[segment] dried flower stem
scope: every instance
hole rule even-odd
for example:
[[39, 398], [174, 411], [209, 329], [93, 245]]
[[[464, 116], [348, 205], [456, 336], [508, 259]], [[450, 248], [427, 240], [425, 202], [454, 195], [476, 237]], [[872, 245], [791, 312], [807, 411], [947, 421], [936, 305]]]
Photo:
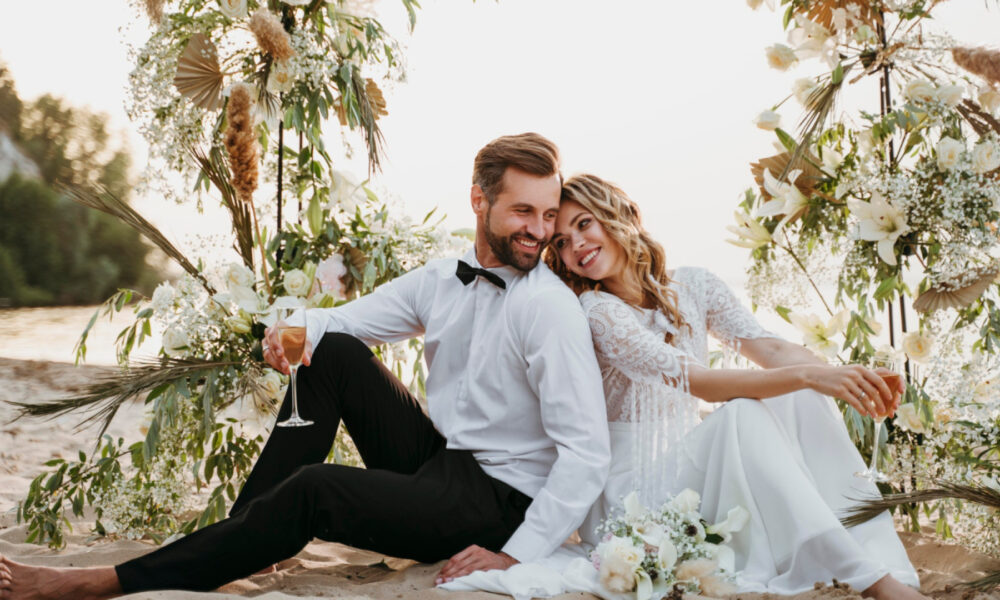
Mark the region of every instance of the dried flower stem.
[[264, 8], [261, 8], [254, 13], [250, 21], [250, 27], [262, 51], [278, 60], [284, 61], [295, 55], [295, 51], [292, 47], [290, 37], [283, 27], [279, 18]]

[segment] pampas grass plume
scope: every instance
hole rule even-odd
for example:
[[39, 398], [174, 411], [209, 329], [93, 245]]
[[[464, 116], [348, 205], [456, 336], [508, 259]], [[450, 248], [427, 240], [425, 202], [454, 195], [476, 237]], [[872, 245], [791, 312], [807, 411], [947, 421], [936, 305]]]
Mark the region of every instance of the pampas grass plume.
[[290, 37], [283, 27], [278, 17], [264, 8], [260, 8], [252, 16], [250, 22], [250, 28], [262, 50], [277, 60], [284, 61], [295, 55], [295, 51], [292, 47]]
[[232, 185], [243, 202], [252, 202], [252, 195], [257, 186], [258, 168], [258, 151], [251, 113], [252, 104], [251, 87], [244, 83], [238, 83], [232, 87], [228, 107], [228, 126], [225, 133], [224, 142], [229, 156], [232, 175]]
[[967, 48], [957, 47], [952, 49], [952, 54], [955, 61], [962, 68], [985, 79], [995, 85], [1000, 84], [1000, 51], [983, 48]]

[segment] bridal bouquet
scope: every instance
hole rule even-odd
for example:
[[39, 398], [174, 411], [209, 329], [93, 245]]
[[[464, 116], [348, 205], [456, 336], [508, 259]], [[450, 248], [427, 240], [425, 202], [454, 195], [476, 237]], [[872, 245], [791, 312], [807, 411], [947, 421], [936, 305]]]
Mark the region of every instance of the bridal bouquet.
[[732, 582], [735, 558], [732, 549], [725, 545], [735, 532], [743, 528], [749, 519], [748, 511], [740, 506], [731, 509], [724, 521], [709, 526], [699, 511], [701, 497], [694, 490], [686, 489], [655, 510], [650, 510], [642, 505], [636, 492], [630, 493], [624, 500], [625, 514], [607, 518], [598, 529], [607, 533], [591, 555], [602, 586], [613, 593], [635, 593], [637, 600], [656, 600], [672, 595], [675, 591], [720, 596], [733, 593], [736, 589]]

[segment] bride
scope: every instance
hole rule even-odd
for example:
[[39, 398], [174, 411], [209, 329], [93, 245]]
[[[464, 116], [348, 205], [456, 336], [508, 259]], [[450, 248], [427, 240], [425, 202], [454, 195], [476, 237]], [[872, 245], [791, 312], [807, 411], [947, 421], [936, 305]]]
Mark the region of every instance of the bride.
[[[873, 598], [920, 599], [919, 582], [888, 514], [846, 530], [837, 518], [857, 498], [879, 494], [875, 485], [852, 475], [865, 467], [830, 396], [840, 398], [864, 416], [896, 409], [902, 389], [890, 390], [876, 372], [857, 365], [830, 366], [801, 346], [784, 341], [763, 329], [720, 279], [702, 268], [666, 269], [663, 249], [642, 227], [638, 207], [621, 189], [593, 175], [579, 175], [565, 181], [555, 233], [545, 260], [578, 293], [590, 323], [603, 378], [611, 436], [612, 464], [607, 486], [579, 530], [583, 544], [566, 544], [548, 559], [502, 571], [477, 572], [441, 586], [450, 589], [481, 589], [524, 597], [553, 595], [567, 591], [588, 591], [609, 598], [618, 596], [602, 589], [587, 554], [599, 541], [595, 529], [610, 513], [621, 510], [622, 497], [637, 488], [651, 507], [687, 487], [702, 493], [701, 514], [710, 522], [723, 521], [729, 509], [740, 504], [750, 512], [750, 523], [732, 537], [739, 591], [792, 595], [813, 589], [816, 582], [843, 581]], [[708, 333], [764, 369], [706, 369]], [[699, 423], [697, 398], [724, 404]]]

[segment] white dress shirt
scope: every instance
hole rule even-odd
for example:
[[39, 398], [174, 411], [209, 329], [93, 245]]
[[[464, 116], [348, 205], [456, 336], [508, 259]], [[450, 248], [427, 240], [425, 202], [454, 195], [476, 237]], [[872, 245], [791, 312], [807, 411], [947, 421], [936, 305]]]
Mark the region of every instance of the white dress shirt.
[[[542, 263], [528, 273], [509, 267], [490, 269], [507, 283], [505, 290], [478, 276], [466, 286], [456, 277], [457, 259], [435, 260], [377, 288], [373, 293], [336, 308], [307, 310], [308, 338], [315, 349], [326, 332], [345, 332], [371, 345], [408, 339], [423, 334], [428, 372], [426, 388], [430, 420], [447, 441], [447, 448], [471, 451], [486, 473], [533, 498], [522, 523], [502, 550], [523, 563], [549, 555], [578, 527], [605, 484], [610, 459], [609, 438], [601, 375], [592, 344], [589, 326], [576, 296]], [[473, 267], [480, 267], [473, 250], [462, 259]], [[301, 311], [288, 320], [301, 324]]]

